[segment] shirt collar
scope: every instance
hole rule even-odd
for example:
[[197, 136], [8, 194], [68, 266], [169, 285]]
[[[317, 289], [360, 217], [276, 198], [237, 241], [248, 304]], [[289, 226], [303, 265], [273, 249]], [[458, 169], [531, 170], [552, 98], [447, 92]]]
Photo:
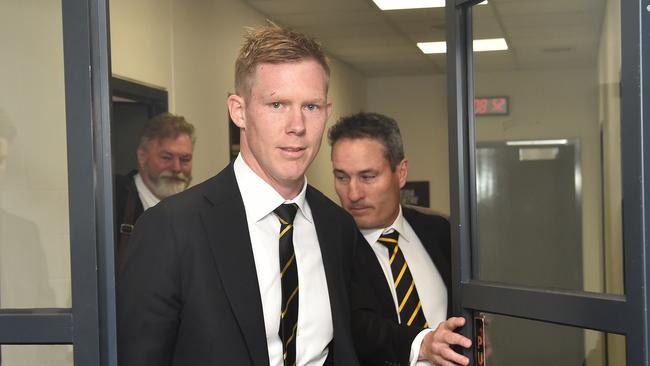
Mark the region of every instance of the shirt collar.
[[149, 208], [154, 206], [160, 202], [160, 199], [157, 198], [151, 190], [147, 187], [139, 173], [134, 176], [134, 182], [140, 199], [143, 205], [143, 209], [146, 210]]
[[295, 203], [298, 207], [304, 218], [313, 223], [312, 213], [306, 199], [307, 178], [305, 177], [303, 186], [299, 194], [292, 199], [286, 200], [270, 185], [260, 177], [253, 171], [239, 154], [235, 160], [233, 167], [238, 186], [241, 193], [247, 215], [253, 222], [257, 222], [271, 213], [279, 206], [284, 203]]
[[405, 224], [401, 206], [400, 204], [398, 215], [393, 223], [387, 227], [382, 228], [362, 229], [360, 230], [368, 242], [369, 243], [375, 243], [383, 233], [392, 231], [397, 230], [400, 236], [400, 240], [405, 240], [406, 242], [410, 242], [412, 238], [409, 237], [409, 233], [405, 229]]

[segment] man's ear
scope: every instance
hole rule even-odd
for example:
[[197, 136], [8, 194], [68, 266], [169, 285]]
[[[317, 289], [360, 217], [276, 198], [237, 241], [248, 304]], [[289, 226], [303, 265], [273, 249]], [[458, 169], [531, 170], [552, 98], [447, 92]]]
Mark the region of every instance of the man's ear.
[[404, 159], [397, 165], [396, 170], [397, 173], [399, 178], [400, 188], [403, 188], [407, 180], [408, 170], [408, 159]]
[[139, 169], [143, 167], [146, 161], [147, 157], [147, 152], [145, 148], [143, 147], [138, 147], [137, 150], [137, 157], [138, 167]]
[[246, 126], [245, 113], [245, 102], [243, 97], [233, 94], [228, 96], [227, 103], [228, 108], [230, 117], [236, 126], [243, 130]]

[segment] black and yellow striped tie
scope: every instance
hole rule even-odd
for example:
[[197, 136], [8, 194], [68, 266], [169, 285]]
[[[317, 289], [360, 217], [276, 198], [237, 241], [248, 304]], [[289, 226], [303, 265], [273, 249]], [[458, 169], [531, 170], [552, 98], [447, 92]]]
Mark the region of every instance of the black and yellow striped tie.
[[281, 315], [279, 331], [279, 336], [283, 343], [283, 357], [285, 366], [292, 366], [296, 364], [296, 336], [298, 320], [298, 301], [299, 297], [298, 290], [299, 286], [297, 267], [293, 244], [293, 222], [298, 208], [296, 204], [283, 204], [274, 211], [281, 224], [279, 239], [279, 250], [282, 297], [281, 308]]
[[391, 232], [382, 234], [378, 241], [387, 247], [389, 252], [389, 260], [394, 282], [393, 283], [397, 297], [400, 317], [400, 324], [422, 328], [427, 328], [428, 325], [421, 307], [421, 304], [414, 280], [402, 252], [399, 247], [398, 242], [399, 234], [395, 229]]

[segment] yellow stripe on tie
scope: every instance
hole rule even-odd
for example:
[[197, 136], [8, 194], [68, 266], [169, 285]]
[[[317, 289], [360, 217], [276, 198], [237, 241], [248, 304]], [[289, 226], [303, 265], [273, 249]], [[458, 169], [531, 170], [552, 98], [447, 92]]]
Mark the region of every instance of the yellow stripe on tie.
[[425, 325], [424, 323], [423, 328], [429, 328], [428, 323], [429, 322], [425, 322]]
[[389, 243], [397, 244], [398, 242], [397, 240], [385, 237], [381, 237], [377, 240], [379, 241]]
[[394, 288], [397, 288], [403, 276], [407, 269], [408, 268], [406, 263], [404, 263], [397, 278], [396, 279], [394, 284]]
[[418, 302], [416, 308], [413, 313], [409, 319], [407, 323], [408, 326], [410, 326], [419, 312], [421, 307], [421, 302]]
[[399, 248], [396, 244], [390, 259], [389, 258], [389, 263], [391, 266], [398, 252]]
[[284, 230], [281, 231], [283, 232], [281, 232], [279, 237], [282, 238], [285, 233], [289, 231], [292, 227], [292, 225], [287, 225]]
[[399, 311], [401, 314], [401, 312], [407, 301], [410, 296], [411, 293], [414, 288], [414, 281], [412, 281], [410, 286], [404, 298], [403, 299], [401, 305], [400, 303]]
[[287, 270], [294, 260], [295, 258], [295, 253], [294, 253], [289, 260], [285, 265], [283, 268], [281, 272], [281, 278], [282, 278]]
[[290, 224], [289, 223], [281, 217], [280, 216], [276, 214], [276, 215], [281, 223], [281, 224], [286, 225]]
[[293, 327], [291, 336], [287, 339], [285, 346], [285, 347], [289, 347], [288, 346], [294, 338], [296, 334], [297, 326], [297, 322]]
[[281, 315], [282, 320], [285, 317], [286, 313], [288, 310], [288, 308], [292, 300], [294, 299], [298, 292], [298, 288], [297, 286], [290, 296], [287, 301], [287, 305], [286, 303], [285, 308], [282, 312]]

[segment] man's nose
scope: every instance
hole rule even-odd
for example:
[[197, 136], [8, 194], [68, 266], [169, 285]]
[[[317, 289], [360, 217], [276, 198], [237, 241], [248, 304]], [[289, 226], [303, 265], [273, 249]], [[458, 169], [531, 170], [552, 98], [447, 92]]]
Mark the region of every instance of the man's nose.
[[355, 180], [351, 180], [349, 185], [348, 196], [349, 199], [354, 202], [358, 201], [364, 198], [363, 195], [363, 190], [359, 183]]
[[176, 158], [172, 160], [171, 167], [172, 172], [176, 174], [181, 172], [182, 165], [180, 159]]
[[293, 133], [299, 135], [304, 134], [306, 129], [305, 117], [302, 108], [298, 108], [292, 112], [288, 124], [288, 133]]

